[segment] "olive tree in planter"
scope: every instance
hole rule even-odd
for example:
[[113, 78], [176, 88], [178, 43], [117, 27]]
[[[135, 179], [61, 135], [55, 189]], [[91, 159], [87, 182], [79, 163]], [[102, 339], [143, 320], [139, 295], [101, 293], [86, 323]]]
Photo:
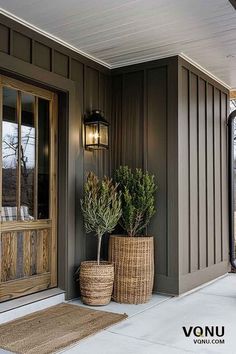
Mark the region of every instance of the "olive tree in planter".
[[91, 171], [88, 175], [87, 180], [84, 186], [84, 193], [83, 198], [81, 201], [81, 206], [84, 218], [85, 229], [87, 233], [94, 233], [96, 236], [98, 241], [97, 252], [97, 261], [85, 261], [81, 263], [80, 268], [79, 277], [82, 300], [85, 304], [92, 305], [105, 305], [110, 302], [113, 287], [114, 275], [114, 264], [107, 262], [101, 262], [100, 257], [102, 237], [105, 233], [111, 233], [116, 226], [121, 216], [121, 203], [120, 192], [117, 191], [117, 184], [113, 184], [112, 180], [106, 177], [101, 180], [93, 173]]
[[145, 236], [145, 232], [148, 225], [155, 212], [155, 196], [156, 186], [153, 175], [151, 175], [146, 171], [139, 169], [132, 171], [128, 166], [122, 166], [115, 172], [115, 180], [118, 184], [121, 192], [122, 210], [122, 215], [119, 222], [127, 235], [111, 235], [109, 242], [109, 261], [114, 263], [115, 269], [115, 274], [113, 296], [114, 300], [121, 303], [130, 303], [135, 304], [147, 302], [151, 298], [154, 278], [154, 238], [151, 236]]

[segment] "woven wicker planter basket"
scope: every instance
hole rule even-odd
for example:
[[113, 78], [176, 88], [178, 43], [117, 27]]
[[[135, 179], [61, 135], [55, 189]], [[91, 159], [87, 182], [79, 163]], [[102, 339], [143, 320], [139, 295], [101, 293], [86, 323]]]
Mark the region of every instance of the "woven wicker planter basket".
[[79, 275], [80, 283], [80, 287], [81, 295], [83, 303], [96, 306], [108, 304], [111, 300], [114, 278], [114, 267], [112, 263], [106, 262], [100, 262], [100, 265], [97, 265], [97, 262], [91, 261], [83, 261], [80, 266], [80, 277]]
[[149, 301], [152, 295], [154, 276], [154, 241], [153, 237], [135, 237], [119, 236], [111, 235], [109, 242], [109, 261], [113, 263], [115, 268], [115, 274], [113, 294], [112, 296], [113, 300], [120, 303], [139, 304], [144, 303]]

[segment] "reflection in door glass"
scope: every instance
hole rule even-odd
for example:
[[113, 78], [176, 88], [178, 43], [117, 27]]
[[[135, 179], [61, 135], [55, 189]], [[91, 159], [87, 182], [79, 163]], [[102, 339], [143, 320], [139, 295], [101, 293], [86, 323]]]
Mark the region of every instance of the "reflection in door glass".
[[50, 219], [49, 209], [50, 205], [50, 110], [50, 101], [24, 92], [5, 87], [3, 89], [3, 111], [2, 134], [2, 210], [1, 221], [9, 221], [22, 220], [26, 221], [40, 219]]
[[34, 110], [35, 98], [33, 95], [22, 93], [21, 102], [21, 210], [22, 210], [20, 219], [25, 219], [25, 216], [30, 219], [33, 219], [34, 215], [34, 184], [35, 162], [35, 127]]
[[49, 219], [49, 101], [39, 98], [38, 103], [38, 219]]
[[2, 134], [2, 208], [1, 221], [13, 221], [17, 219], [17, 169], [18, 147], [18, 134], [17, 111], [17, 91], [9, 88], [3, 87], [3, 111]]

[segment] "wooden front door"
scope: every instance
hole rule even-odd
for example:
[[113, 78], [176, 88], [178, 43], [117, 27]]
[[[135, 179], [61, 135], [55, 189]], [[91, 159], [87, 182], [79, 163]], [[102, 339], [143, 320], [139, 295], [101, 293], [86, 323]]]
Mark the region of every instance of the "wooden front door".
[[57, 286], [57, 95], [51, 92], [4, 76], [0, 76], [0, 137], [2, 142], [0, 148], [0, 158], [1, 164], [0, 175], [0, 302], [53, 287]]

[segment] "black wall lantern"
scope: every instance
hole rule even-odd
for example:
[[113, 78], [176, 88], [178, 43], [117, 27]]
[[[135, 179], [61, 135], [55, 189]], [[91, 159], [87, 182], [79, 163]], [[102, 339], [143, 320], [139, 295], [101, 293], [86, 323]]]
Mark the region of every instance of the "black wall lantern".
[[103, 112], [100, 110], [93, 110], [90, 115], [86, 116], [84, 120], [85, 134], [85, 148], [88, 149], [98, 150], [103, 149], [108, 149], [109, 145], [109, 124], [104, 117]]

